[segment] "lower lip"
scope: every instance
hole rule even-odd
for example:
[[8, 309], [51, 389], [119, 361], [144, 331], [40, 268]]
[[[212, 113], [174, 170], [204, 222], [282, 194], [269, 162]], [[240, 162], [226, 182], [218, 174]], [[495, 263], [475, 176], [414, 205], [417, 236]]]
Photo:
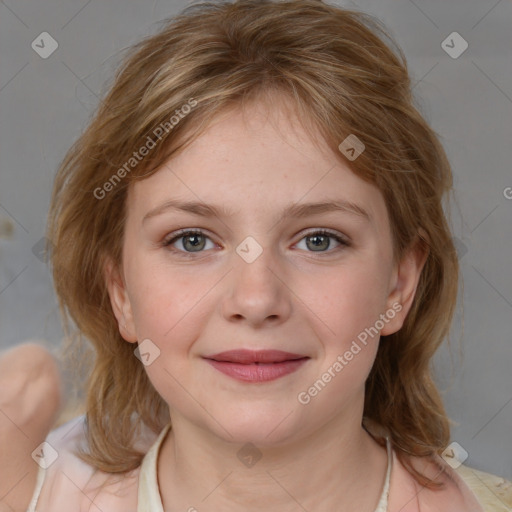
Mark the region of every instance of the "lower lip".
[[208, 359], [207, 360], [213, 367], [225, 374], [238, 380], [249, 382], [262, 382], [274, 380], [294, 372], [307, 361], [307, 357], [302, 359], [290, 360], [277, 363], [263, 364], [245, 364], [228, 362], [224, 362]]

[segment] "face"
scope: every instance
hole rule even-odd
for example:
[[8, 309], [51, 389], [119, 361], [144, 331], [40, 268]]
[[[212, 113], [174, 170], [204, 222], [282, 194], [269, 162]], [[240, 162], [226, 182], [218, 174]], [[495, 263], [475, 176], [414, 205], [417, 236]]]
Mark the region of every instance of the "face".
[[[423, 260], [412, 254], [394, 266], [390, 225], [381, 191], [359, 178], [329, 150], [313, 144], [296, 119], [278, 111], [268, 111], [263, 104], [257, 103], [221, 118], [181, 153], [170, 158], [156, 173], [129, 188], [122, 268], [109, 267], [107, 274], [109, 293], [123, 339], [131, 343], [146, 341], [147, 375], [170, 408], [171, 418], [178, 417], [230, 441], [269, 444], [305, 437], [337, 417], [362, 413], [365, 381], [373, 364], [381, 334], [388, 335], [401, 328], [415, 291]], [[273, 366], [285, 374], [271, 380], [241, 380], [218, 369], [207, 357], [234, 349], [287, 351], [305, 359]], [[217, 209], [215, 215], [197, 207], [192, 211], [170, 207], [171, 201], [200, 203]], [[338, 209], [305, 207], [311, 203], [338, 203]], [[292, 204], [302, 209], [284, 213]], [[252, 364], [248, 375], [259, 373]], [[235, 368], [234, 363], [224, 363], [223, 368]]]

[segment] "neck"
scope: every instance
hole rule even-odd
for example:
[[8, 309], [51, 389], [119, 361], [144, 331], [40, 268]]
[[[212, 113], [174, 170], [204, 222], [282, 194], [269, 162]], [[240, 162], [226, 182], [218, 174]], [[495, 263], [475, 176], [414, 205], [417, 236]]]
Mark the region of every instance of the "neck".
[[228, 512], [243, 510], [249, 512], [261, 511], [263, 503], [267, 509], [289, 512], [302, 509], [312, 512], [325, 510], [374, 512], [383, 488], [387, 464], [386, 451], [362, 428], [360, 420], [347, 422], [347, 415], [336, 416], [319, 430], [269, 447], [258, 442], [258, 447], [248, 443], [231, 443], [173, 413], [172, 427], [162, 445], [158, 461], [158, 481], [165, 511], [202, 510], [221, 510]]

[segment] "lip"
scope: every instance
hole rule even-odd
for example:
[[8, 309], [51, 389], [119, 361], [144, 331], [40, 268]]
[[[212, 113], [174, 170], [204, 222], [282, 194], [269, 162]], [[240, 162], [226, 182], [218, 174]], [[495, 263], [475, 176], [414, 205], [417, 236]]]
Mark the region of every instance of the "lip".
[[300, 368], [309, 358], [308, 356], [276, 350], [265, 350], [255, 351], [244, 349], [223, 352], [210, 356], [204, 358], [208, 363], [221, 372], [235, 379], [247, 382], [265, 382], [277, 379], [294, 372]]
[[259, 363], [279, 363], [285, 361], [295, 360], [309, 357], [302, 354], [293, 353], [277, 350], [259, 350], [237, 349], [235, 350], [225, 351], [209, 356], [205, 356], [206, 359], [215, 360], [221, 362], [226, 362], [246, 364]]

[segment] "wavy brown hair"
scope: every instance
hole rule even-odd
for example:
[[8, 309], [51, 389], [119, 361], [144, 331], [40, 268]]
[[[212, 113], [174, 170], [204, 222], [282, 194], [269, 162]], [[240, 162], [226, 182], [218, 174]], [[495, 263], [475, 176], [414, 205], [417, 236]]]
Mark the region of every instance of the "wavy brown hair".
[[[376, 360], [366, 383], [364, 416], [388, 429], [398, 457], [420, 484], [435, 485], [412, 466], [407, 455], [430, 456], [441, 453], [449, 441], [449, 422], [431, 374], [431, 357], [448, 334], [457, 298], [459, 264], [441, 201], [453, 186], [450, 165], [438, 137], [415, 106], [406, 60], [401, 50], [378, 19], [361, 12], [345, 9], [316, 0], [244, 0], [194, 3], [177, 16], [165, 21], [159, 31], [130, 48], [97, 112], [64, 159], [56, 175], [49, 216], [48, 237], [52, 245], [53, 277], [67, 334], [91, 343], [94, 349], [87, 386], [86, 409], [88, 451], [80, 456], [97, 469], [118, 474], [138, 467], [144, 454], [133, 447], [143, 425], [158, 434], [168, 420], [169, 408], [151, 384], [131, 345], [122, 339], [109, 299], [104, 275], [105, 261], [121, 262], [127, 190], [132, 182], [149, 176], [172, 155], [188, 146], [217, 116], [250, 101], [271, 100], [275, 91], [290, 100], [306, 130], [326, 141], [333, 152], [361, 178], [376, 185], [383, 194], [390, 217], [395, 262], [399, 261], [419, 236], [428, 251], [414, 301], [401, 330], [382, 338]], [[347, 161], [337, 146], [350, 134], [354, 134], [365, 144], [365, 151], [354, 161]], [[146, 144], [149, 136], [156, 143], [147, 156], [125, 173], [119, 171], [137, 149]], [[192, 101], [198, 102], [157, 140], [155, 132]]]

